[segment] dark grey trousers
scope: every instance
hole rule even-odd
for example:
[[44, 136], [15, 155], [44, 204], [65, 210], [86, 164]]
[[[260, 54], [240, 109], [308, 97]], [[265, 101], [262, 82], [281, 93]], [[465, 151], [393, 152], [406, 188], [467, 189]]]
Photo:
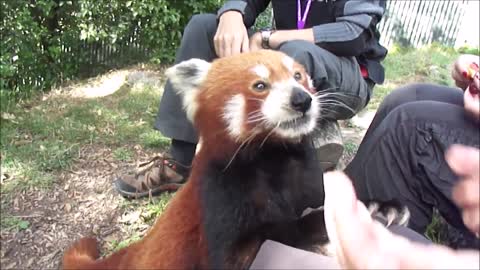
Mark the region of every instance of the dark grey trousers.
[[[347, 119], [352, 117], [365, 106], [369, 101], [373, 85], [362, 78], [358, 63], [354, 57], [338, 57], [314, 44], [304, 41], [290, 41], [283, 44], [279, 49], [305, 66], [313, 81], [317, 91], [328, 91], [340, 93], [341, 97], [336, 98], [354, 111], [350, 111], [340, 106], [327, 105], [323, 107], [322, 118], [327, 119]], [[176, 55], [175, 64], [193, 58], [198, 58], [208, 61], [214, 60], [217, 56], [214, 49], [213, 40], [217, 27], [217, 20], [214, 14], [200, 14], [192, 17], [185, 29], [181, 43]], [[173, 90], [171, 84], [167, 81], [160, 104], [155, 124], [155, 128], [165, 136], [176, 140], [197, 143], [198, 137], [194, 128], [187, 118], [182, 106], [181, 100]]]
[[452, 247], [470, 247], [479, 248], [479, 242], [463, 223], [460, 210], [452, 200], [452, 190], [458, 178], [451, 170], [444, 157], [446, 150], [453, 144], [461, 144], [478, 148], [480, 143], [480, 134], [479, 123], [467, 114], [463, 106], [463, 92], [459, 89], [427, 84], [414, 84], [397, 89], [384, 99], [373, 120], [361, 144], [355, 157], [345, 170], [352, 179], [360, 200], [364, 201], [373, 200], [384, 201], [397, 200], [408, 206], [411, 213], [409, 227], [422, 235], [432, 220], [433, 208], [437, 209], [447, 222], [459, 231], [458, 239], [450, 239]]

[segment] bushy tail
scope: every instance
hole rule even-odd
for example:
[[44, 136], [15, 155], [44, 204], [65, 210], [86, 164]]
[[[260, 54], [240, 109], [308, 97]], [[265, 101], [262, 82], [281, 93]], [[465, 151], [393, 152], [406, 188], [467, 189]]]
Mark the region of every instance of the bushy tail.
[[96, 268], [95, 262], [99, 255], [99, 251], [97, 247], [97, 240], [94, 238], [87, 237], [89, 238], [83, 238], [78, 241], [69, 248], [65, 253], [63, 259], [63, 269], [92, 269]]

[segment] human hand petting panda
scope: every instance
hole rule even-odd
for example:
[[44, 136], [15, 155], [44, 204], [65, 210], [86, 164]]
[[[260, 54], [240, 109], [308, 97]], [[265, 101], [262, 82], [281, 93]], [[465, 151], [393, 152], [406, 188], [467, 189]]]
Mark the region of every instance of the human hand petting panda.
[[479, 269], [480, 263], [478, 259], [480, 254], [476, 251], [457, 251], [438, 245], [424, 245], [411, 242], [405, 238], [393, 234], [382, 225], [372, 220], [370, 214], [364, 205], [357, 199], [350, 179], [342, 172], [327, 172], [324, 177], [325, 197], [325, 219], [328, 235], [331, 242], [335, 247], [338, 262], [343, 268], [350, 269], [470, 269]]
[[237, 11], [227, 11], [221, 15], [219, 19], [219, 23], [214, 38], [214, 45], [217, 56], [221, 58], [249, 51], [249, 40], [247, 30], [243, 22], [243, 17], [241, 13]]

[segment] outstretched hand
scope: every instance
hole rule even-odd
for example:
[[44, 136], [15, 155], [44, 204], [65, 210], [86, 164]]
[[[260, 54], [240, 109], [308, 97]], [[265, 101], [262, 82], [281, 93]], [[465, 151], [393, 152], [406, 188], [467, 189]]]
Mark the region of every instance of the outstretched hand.
[[440, 269], [478, 269], [480, 265], [478, 251], [456, 251], [437, 245], [425, 245], [413, 243], [402, 237], [393, 234], [380, 224], [372, 220], [368, 211], [364, 205], [357, 200], [353, 187], [349, 178], [343, 172], [330, 172], [325, 174], [324, 183], [326, 196], [325, 201], [325, 218], [329, 239], [336, 248], [336, 252], [339, 264], [345, 269]]

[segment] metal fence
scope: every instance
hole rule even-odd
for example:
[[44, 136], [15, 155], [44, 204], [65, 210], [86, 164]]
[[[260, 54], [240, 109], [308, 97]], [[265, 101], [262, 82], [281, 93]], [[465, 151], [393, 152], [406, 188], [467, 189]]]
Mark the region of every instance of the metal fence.
[[384, 17], [379, 26], [379, 30], [381, 33], [381, 43], [385, 46], [389, 46], [395, 43], [404, 46], [420, 47], [426, 45], [436, 42], [446, 46], [454, 46], [468, 2], [464, 0], [391, 0], [387, 2], [387, 9]]

